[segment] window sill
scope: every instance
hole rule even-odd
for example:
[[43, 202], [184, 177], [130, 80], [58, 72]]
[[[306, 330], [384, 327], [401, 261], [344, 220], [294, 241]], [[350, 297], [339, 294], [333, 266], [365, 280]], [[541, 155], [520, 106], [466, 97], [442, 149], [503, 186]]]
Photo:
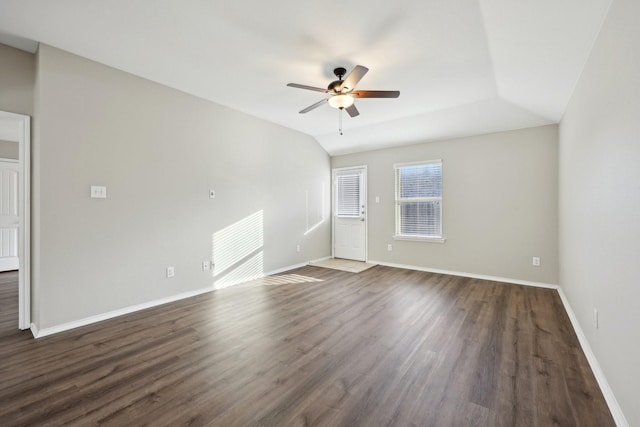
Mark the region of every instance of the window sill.
[[434, 237], [426, 237], [412, 236], [394, 235], [392, 239], [396, 240], [417, 241], [431, 243], [445, 243], [446, 239], [443, 237], [438, 238]]

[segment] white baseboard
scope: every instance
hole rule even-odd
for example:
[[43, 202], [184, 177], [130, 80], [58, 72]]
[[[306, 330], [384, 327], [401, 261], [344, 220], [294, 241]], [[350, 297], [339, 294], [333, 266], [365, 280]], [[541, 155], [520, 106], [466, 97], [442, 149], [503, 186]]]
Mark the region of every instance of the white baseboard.
[[277, 274], [291, 270], [303, 267], [309, 264], [307, 263], [309, 262], [304, 262], [302, 263], [301, 263], [277, 269], [267, 272], [264, 273], [263, 276], [264, 277]]
[[[123, 315], [146, 309], [206, 293], [215, 290], [212, 286], [192, 291], [183, 293], [140, 304], [81, 319], [47, 328], [40, 329], [32, 322], [30, 329], [35, 339], [39, 338], [106, 320]], [[309, 264], [308, 262], [301, 263], [284, 267], [267, 272], [260, 276], [263, 277], [281, 273], [287, 271], [303, 267]], [[329, 257], [321, 259], [328, 259]]]
[[618, 427], [628, 427], [629, 425], [626, 419], [600, 366], [592, 350], [584, 332], [562, 289], [559, 286], [558, 291], [559, 295], [573, 327], [583, 351], [607, 403], [615, 422]]
[[514, 284], [529, 286], [552, 289], [558, 289], [558, 285], [539, 282], [528, 281], [519, 279], [506, 278], [497, 276], [483, 275], [479, 274], [453, 271], [416, 266], [384, 262], [380, 261], [368, 260], [369, 263], [375, 263], [384, 266], [420, 271], [442, 274], [479, 279]]
[[317, 259], [311, 260], [305, 265], [309, 265], [315, 263], [321, 262], [326, 260], [334, 258], [331, 256], [325, 256], [327, 257], [322, 257]]
[[35, 339], [84, 326], [116, 317], [153, 307], [188, 298], [213, 291], [213, 288], [208, 287], [192, 291], [186, 292], [124, 308], [62, 324], [42, 329], [39, 329], [35, 324], [31, 323], [31, 331]]
[[312, 263], [326, 260], [332, 258], [331, 256], [328, 256], [320, 258], [301, 263], [281, 268], [270, 271], [263, 274], [263, 278], [264, 277], [277, 274], [291, 270], [299, 268], [312, 264]]

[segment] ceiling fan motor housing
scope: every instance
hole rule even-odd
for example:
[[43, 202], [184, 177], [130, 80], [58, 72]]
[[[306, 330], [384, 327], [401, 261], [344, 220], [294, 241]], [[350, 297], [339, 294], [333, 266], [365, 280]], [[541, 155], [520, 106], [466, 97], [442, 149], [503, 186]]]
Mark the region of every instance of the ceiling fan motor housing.
[[340, 92], [340, 86], [342, 85], [343, 81], [341, 80], [337, 80], [332, 82], [328, 85], [328, 90], [329, 90], [336, 93]]

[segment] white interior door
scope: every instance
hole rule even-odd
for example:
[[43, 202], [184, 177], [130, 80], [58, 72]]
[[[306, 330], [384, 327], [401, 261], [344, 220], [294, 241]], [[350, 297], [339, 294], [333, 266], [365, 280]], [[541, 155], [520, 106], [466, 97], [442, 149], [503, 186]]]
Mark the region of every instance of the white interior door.
[[[30, 255], [30, 159], [30, 116], [0, 111], [0, 141], [7, 142], [16, 143], [18, 147], [17, 154], [18, 160], [16, 164], [18, 168], [17, 180], [16, 207], [14, 211], [18, 213], [17, 242], [17, 252], [19, 276], [18, 311], [18, 326], [21, 330], [30, 328], [31, 322], [31, 314]], [[8, 237], [2, 243], [7, 242], [11, 248], [11, 231]], [[8, 207], [6, 211], [12, 211]], [[4, 199], [0, 198], [0, 202]]]
[[18, 161], [0, 160], [0, 272], [5, 271], [18, 270], [19, 266], [18, 249], [18, 236], [19, 222], [18, 199], [19, 164]]
[[339, 258], [362, 261], [366, 260], [367, 223], [366, 180], [366, 165], [361, 167], [337, 169], [333, 169], [333, 202], [333, 254], [335, 258]]

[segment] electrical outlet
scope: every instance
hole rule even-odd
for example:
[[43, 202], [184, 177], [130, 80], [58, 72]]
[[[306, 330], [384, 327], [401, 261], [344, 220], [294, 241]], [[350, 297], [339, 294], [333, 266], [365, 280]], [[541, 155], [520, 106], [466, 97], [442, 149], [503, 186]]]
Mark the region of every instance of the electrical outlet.
[[166, 276], [167, 278], [171, 278], [175, 276], [175, 268], [172, 266], [170, 266], [166, 268]]
[[301, 252], [301, 247], [302, 246], [298, 245], [296, 246], [296, 250], [298, 253]]
[[597, 330], [599, 327], [599, 316], [598, 311], [595, 307], [594, 310], [594, 316], [593, 320], [594, 326]]
[[392, 244], [388, 244], [387, 246], [387, 250], [390, 251], [394, 250], [393, 249]]
[[210, 269], [210, 262], [208, 261], [203, 261], [202, 264], [202, 271], [206, 271]]
[[375, 202], [376, 204], [380, 203], [380, 196], [375, 196]]
[[532, 265], [537, 267], [541, 266], [541, 258], [539, 257], [533, 257], [532, 260]]

